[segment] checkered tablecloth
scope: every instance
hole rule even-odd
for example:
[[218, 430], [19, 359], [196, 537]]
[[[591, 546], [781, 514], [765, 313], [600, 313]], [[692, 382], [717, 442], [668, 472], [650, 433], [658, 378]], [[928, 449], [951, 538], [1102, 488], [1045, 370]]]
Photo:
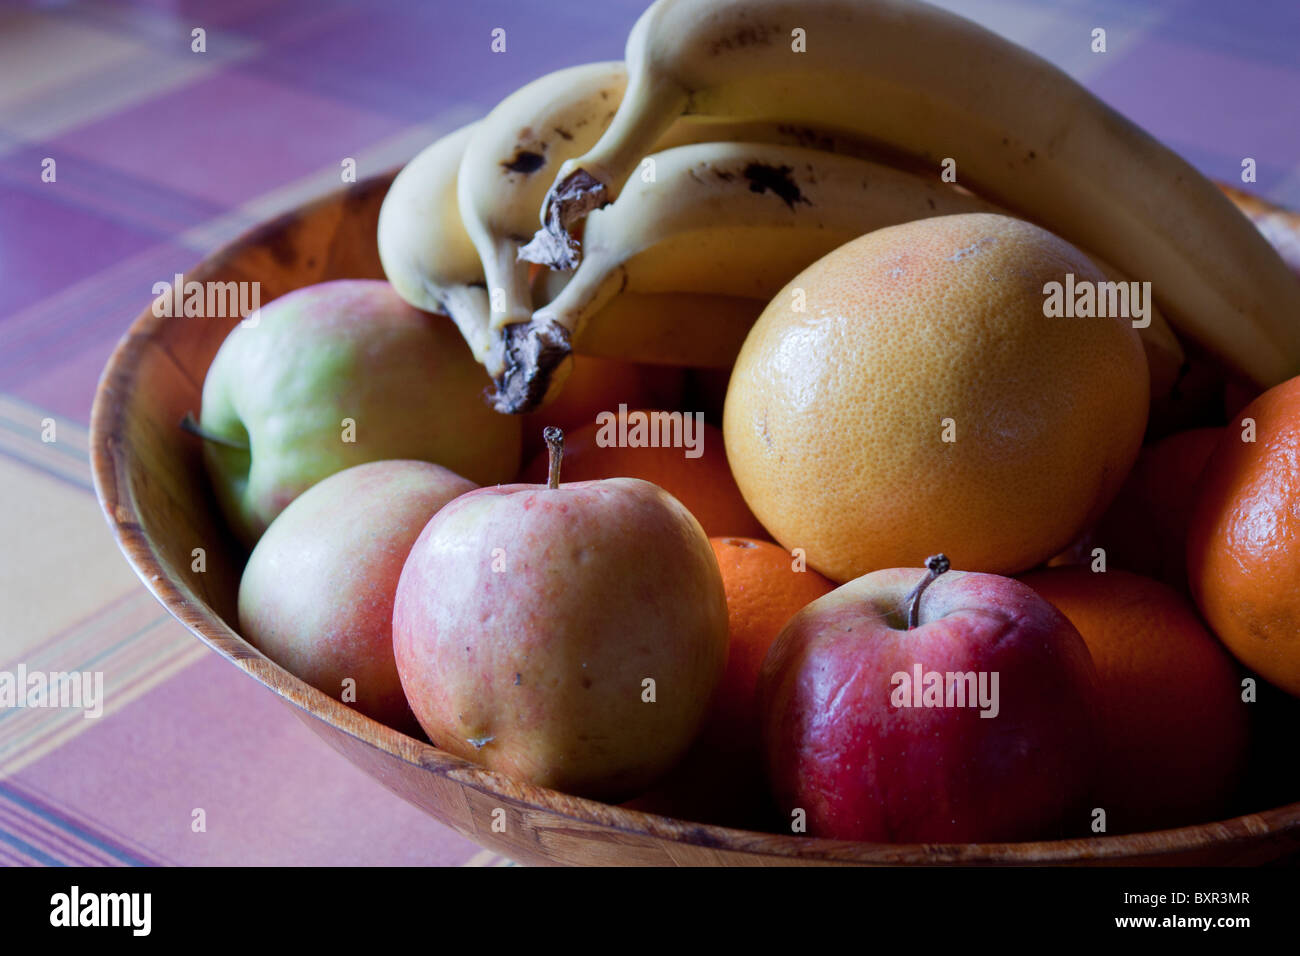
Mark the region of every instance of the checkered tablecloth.
[[[87, 464], [87, 424], [97, 379], [115, 342], [151, 297], [151, 290], [245, 228], [339, 184], [341, 160], [353, 157], [360, 177], [397, 165], [442, 133], [480, 115], [519, 84], [560, 66], [621, 56], [625, 34], [644, 4], [635, 0], [356, 0], [83, 0], [0, 4], [0, 670], [101, 671], [105, 676], [105, 712], [96, 720], [65, 709], [0, 709], [0, 862], [11, 864], [497, 864], [503, 862], [395, 797], [319, 741], [278, 699], [202, 646], [143, 589], [118, 552], [93, 495]], [[1048, 57], [1217, 179], [1238, 183], [1243, 157], [1256, 159], [1258, 182], [1243, 187], [1300, 209], [1300, 4], [1293, 0], [944, 0], [947, 5]], [[506, 29], [506, 53], [490, 51], [491, 30]], [[1091, 52], [1092, 30], [1107, 30], [1107, 52]], [[204, 30], [205, 52], [193, 51], [195, 29]], [[201, 807], [207, 831], [190, 825]]]

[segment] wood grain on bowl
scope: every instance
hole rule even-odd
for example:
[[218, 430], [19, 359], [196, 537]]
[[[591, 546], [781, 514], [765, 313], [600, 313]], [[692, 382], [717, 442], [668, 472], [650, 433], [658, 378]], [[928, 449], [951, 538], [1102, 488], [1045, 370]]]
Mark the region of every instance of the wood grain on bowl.
[[1300, 275], [1300, 214], [1286, 209], [1279, 208], [1251, 194], [1230, 186], [1220, 185], [1221, 190], [1247, 215], [1293, 271]]
[[[847, 843], [790, 835], [749, 832], [670, 819], [569, 796], [496, 775], [368, 719], [289, 674], [240, 637], [234, 626], [236, 596], [244, 555], [219, 522], [196, 440], [178, 427], [183, 414], [199, 409], [203, 378], [213, 355], [238, 318], [162, 318], [146, 308], [118, 345], [103, 374], [90, 422], [92, 465], [99, 500], [124, 554], [144, 583], [167, 608], [206, 644], [291, 704], [308, 726], [348, 759], [396, 793], [469, 838], [520, 862], [538, 864], [747, 865], [822, 865], [1254, 864], [1272, 862], [1300, 851], [1300, 803], [1173, 831], [1018, 844], [906, 845]], [[209, 257], [185, 275], [186, 281], [258, 281], [263, 303], [302, 286], [336, 278], [383, 278], [375, 243], [378, 211], [392, 173], [339, 191], [263, 225]], [[1300, 241], [1300, 217], [1270, 209], [1261, 211], [1275, 232], [1284, 221], [1292, 241]], [[206, 573], [191, 572], [193, 548], [207, 549]], [[492, 826], [504, 810], [505, 830]]]

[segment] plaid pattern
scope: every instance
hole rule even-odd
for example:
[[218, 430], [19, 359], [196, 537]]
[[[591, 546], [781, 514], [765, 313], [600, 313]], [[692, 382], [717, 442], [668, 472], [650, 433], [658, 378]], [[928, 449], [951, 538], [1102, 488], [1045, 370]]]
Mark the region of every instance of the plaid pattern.
[[[0, 5], [0, 513], [0, 670], [99, 670], [105, 673], [105, 711], [97, 721], [69, 709], [0, 709], [0, 862], [11, 864], [500, 864], [507, 862], [447, 830], [342, 760], [270, 694], [205, 650], [142, 589], [113, 543], [94, 499], [88, 472], [86, 426], [99, 372], [126, 325], [151, 298], [150, 289], [251, 225], [338, 184], [341, 160], [355, 158], [359, 177], [399, 164], [440, 134], [482, 113], [514, 87], [559, 66], [621, 56], [626, 31], [643, 5], [639, 0], [580, 2], [339, 0], [81, 0]], [[1257, 192], [1300, 208], [1300, 60], [1300, 6], [1292, 0], [1257, 0], [1248, 7], [1214, 0], [942, 0], [1057, 63], [1215, 178], [1238, 183], [1243, 156], [1258, 163]], [[507, 53], [489, 51], [490, 30], [507, 29]], [[1089, 50], [1094, 27], [1107, 29], [1107, 53]], [[206, 30], [206, 53], [191, 52], [191, 30]], [[40, 178], [46, 157], [56, 161], [56, 182]], [[192, 813], [205, 812], [207, 831], [191, 832]]]

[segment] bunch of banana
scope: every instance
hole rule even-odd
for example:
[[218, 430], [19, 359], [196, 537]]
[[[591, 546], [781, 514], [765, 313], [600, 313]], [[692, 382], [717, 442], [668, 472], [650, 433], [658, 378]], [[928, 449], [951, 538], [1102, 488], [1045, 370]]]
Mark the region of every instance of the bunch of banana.
[[483, 278], [496, 301], [491, 323], [494, 329], [528, 320], [532, 311], [528, 264], [518, 262], [519, 246], [528, 241], [537, 210], [545, 196], [549, 178], [548, 171], [595, 144], [614, 115], [628, 81], [624, 65], [617, 61], [576, 66], [546, 75], [510, 95], [488, 114], [477, 133], [467, 141], [459, 169], [456, 194], [460, 217], [482, 264]]
[[[646, 362], [719, 367], [729, 367], [763, 306], [792, 276], [839, 245], [869, 231], [919, 218], [968, 212], [1000, 212], [997, 206], [937, 181], [854, 156], [774, 143], [742, 143], [721, 141], [670, 148], [651, 157], [654, 176], [639, 177], [611, 207], [592, 213], [585, 234], [586, 257], [573, 276], [551, 271], [534, 291], [523, 276], [515, 294], [529, 297], [523, 319], [529, 319], [534, 301], [545, 303], [537, 312], [538, 320], [562, 329], [580, 353]], [[479, 214], [471, 207], [462, 216], [448, 199], [467, 178], [462, 157], [475, 126], [453, 132], [418, 155], [397, 177], [380, 214], [380, 252], [385, 269], [398, 292], [418, 307], [452, 314], [479, 362], [489, 367], [506, 355], [501, 330], [512, 325], [489, 311], [485, 275], [508, 287], [527, 266], [504, 254], [482, 260], [470, 237], [471, 230], [500, 248], [517, 249], [518, 236], [499, 239], [481, 223], [473, 231], [462, 225]], [[1151, 370], [1153, 397], [1168, 394], [1184, 358], [1179, 345], [1158, 313], [1142, 334]], [[490, 201], [477, 206], [510, 227], [528, 212], [524, 205], [498, 211]], [[528, 189], [507, 175], [513, 189]]]
[[[636, 23], [625, 50], [629, 85], [611, 121], [591, 148], [562, 164], [540, 209], [543, 228], [523, 250], [525, 258], [559, 269], [572, 269], [589, 256], [602, 262], [572, 290], [513, 333], [519, 342], [530, 336], [562, 342], [609, 293], [605, 271], [619, 254], [594, 249], [602, 233], [616, 250], [638, 220], [616, 212], [624, 194], [645, 210], [665, 206], [662, 222], [668, 223], [681, 202], [661, 175], [652, 191], [640, 190], [634, 174], [683, 115], [829, 131], [918, 158], [937, 178], [943, 159], [953, 158], [960, 183], [1146, 281], [1173, 325], [1259, 385], [1271, 385], [1300, 371], [1300, 283], [1247, 219], [1205, 177], [1055, 67], [966, 19], [913, 0], [657, 0]], [[697, 290], [737, 292], [730, 279], [710, 286], [708, 252], [720, 243], [665, 227], [664, 241], [628, 254], [641, 275], [657, 260]], [[555, 353], [533, 348], [546, 362], [516, 365], [499, 388], [506, 396], [501, 407], [522, 411], [544, 393], [548, 369], [558, 364]], [[731, 235], [749, 276], [762, 272], [763, 242], [738, 223]], [[591, 211], [612, 204], [606, 226], [593, 214], [582, 238], [575, 231]], [[637, 286], [660, 289], [670, 279]]]
[[[449, 313], [477, 358], [498, 385], [497, 408], [517, 412], [542, 401], [571, 348], [567, 329], [533, 321], [534, 298], [530, 265], [518, 258], [557, 167], [595, 144], [613, 118], [625, 90], [627, 74], [621, 61], [571, 67], [544, 76], [506, 98], [481, 121], [450, 134], [421, 152], [396, 178], [380, 211], [379, 248], [383, 268], [400, 295], [419, 308]], [[735, 354], [729, 343], [750, 326], [758, 313], [753, 304], [711, 295], [702, 298], [669, 288], [665, 298], [634, 296], [610, 305], [590, 340], [621, 357], [689, 364], [720, 364]], [[791, 144], [808, 143], [852, 155], [871, 155], [874, 147], [856, 139], [794, 124], [678, 117], [652, 140], [656, 150], [697, 142], [744, 140]], [[717, 329], [679, 328], [682, 316], [703, 313], [722, 317]], [[660, 328], [643, 326], [663, 316]]]
[[[397, 175], [380, 210], [378, 244], [382, 266], [393, 287], [406, 301], [425, 311], [445, 313], [453, 319], [476, 360], [494, 377], [502, 376], [507, 353], [501, 322], [494, 323], [484, 265], [460, 214], [456, 200], [460, 163], [476, 123], [444, 136], [416, 156]], [[678, 365], [725, 366], [733, 360], [740, 343], [764, 306], [761, 302], [718, 295], [672, 293], [623, 295], [599, 312], [577, 344], [578, 351], [600, 356]], [[539, 291], [548, 299], [565, 285], [566, 275], [552, 272]], [[530, 207], [523, 199], [514, 205], [515, 215], [531, 223], [540, 194]], [[507, 289], [519, 278], [509, 268], [499, 268], [493, 277]], [[504, 308], [520, 313], [508, 291], [497, 293]], [[527, 263], [514, 267], [527, 279]], [[531, 316], [531, 303], [522, 311], [525, 320]], [[708, 324], [699, 324], [700, 315], [710, 316]], [[515, 295], [527, 294], [520, 285]], [[505, 262], [504, 256], [488, 261]]]
[[622, 62], [583, 65], [546, 75], [510, 96], [481, 121], [449, 134], [422, 151], [396, 177], [380, 211], [378, 239], [381, 262], [392, 285], [409, 303], [426, 310], [446, 312], [455, 321], [475, 357], [494, 378], [501, 376], [514, 357], [503, 329], [527, 320], [533, 313], [528, 264], [517, 262], [517, 249], [527, 238], [555, 166], [593, 145], [612, 118], [627, 83]]

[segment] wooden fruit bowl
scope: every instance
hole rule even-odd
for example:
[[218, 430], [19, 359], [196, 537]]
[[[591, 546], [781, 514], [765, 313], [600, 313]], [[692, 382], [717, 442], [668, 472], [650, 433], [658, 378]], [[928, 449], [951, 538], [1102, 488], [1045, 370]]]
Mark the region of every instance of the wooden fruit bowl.
[[[391, 790], [476, 842], [521, 862], [533, 864], [860, 864], [1248, 864], [1274, 861], [1300, 851], [1300, 802], [1219, 822], [1162, 832], [1016, 844], [918, 845], [853, 843], [728, 829], [631, 811], [523, 783], [482, 769], [360, 715], [275, 664], [236, 633], [236, 596], [244, 556], [222, 525], [202, 464], [199, 443], [177, 426], [186, 412], [199, 410], [202, 383], [210, 361], [237, 318], [157, 318], [147, 307], [118, 345], [103, 374], [92, 413], [91, 454], [97, 495], [123, 552], [144, 583], [165, 606], [206, 644], [287, 701], [316, 734]], [[204, 260], [184, 278], [188, 281], [259, 281], [263, 304], [296, 288], [336, 278], [383, 278], [375, 240], [379, 207], [393, 176], [389, 173], [332, 194], [259, 227]], [[1300, 241], [1300, 219], [1257, 205], [1256, 212], [1269, 218], [1274, 237]], [[190, 570], [194, 547], [207, 548], [206, 572]], [[505, 810], [505, 832], [492, 829], [496, 808]]]

